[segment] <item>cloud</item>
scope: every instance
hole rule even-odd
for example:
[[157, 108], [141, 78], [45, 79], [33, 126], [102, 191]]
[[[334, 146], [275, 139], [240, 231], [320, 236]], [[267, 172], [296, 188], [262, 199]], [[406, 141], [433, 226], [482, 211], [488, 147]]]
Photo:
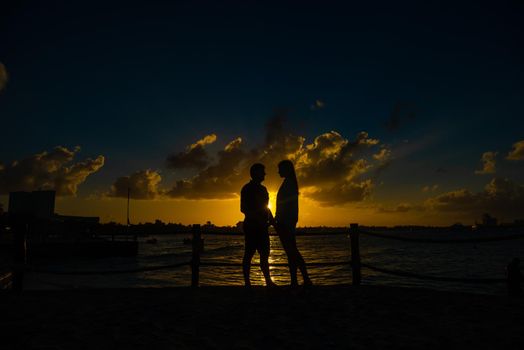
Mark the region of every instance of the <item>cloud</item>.
[[199, 147], [203, 147], [209, 144], [211, 144], [215, 142], [217, 138], [218, 137], [214, 134], [209, 134], [211, 135], [207, 135], [203, 138], [202, 139], [197, 141], [196, 143], [189, 146], [189, 149], [194, 149]]
[[524, 139], [513, 144], [513, 148], [508, 154], [506, 158], [506, 159], [511, 160], [519, 161], [520, 160], [524, 160]]
[[422, 192], [426, 192], [424, 193], [431, 192], [435, 192], [439, 187], [439, 185], [435, 184], [432, 186], [425, 186], [422, 188]]
[[241, 187], [249, 178], [249, 167], [256, 162], [260, 162], [265, 165], [268, 173], [268, 183], [275, 182], [278, 178], [276, 171], [277, 163], [283, 159], [293, 158], [296, 153], [302, 146], [305, 138], [289, 134], [285, 125], [285, 111], [276, 111], [275, 115], [265, 124], [266, 130], [264, 142], [261, 146], [246, 151], [242, 138], [238, 137], [230, 142], [221, 150], [217, 153], [216, 162], [207, 164], [204, 168], [200, 169], [196, 175], [191, 178], [176, 181], [166, 194], [174, 198], [199, 199], [229, 199], [237, 197]]
[[[360, 132], [354, 141], [350, 141], [335, 131], [332, 131], [318, 136], [314, 139], [313, 143], [305, 145], [296, 152], [295, 161], [299, 182], [304, 186], [326, 187], [337, 186], [346, 191], [350, 188], [357, 187], [361, 187], [360, 178], [366, 173], [380, 164], [372, 155], [373, 154], [368, 151], [378, 145], [379, 141], [370, 138], [366, 132]], [[352, 187], [347, 184], [352, 182], [355, 182]], [[362, 193], [369, 193], [365, 191]]]
[[483, 169], [481, 170], [476, 170], [475, 173], [480, 175], [487, 174], [492, 174], [496, 172], [496, 157], [498, 153], [496, 152], [486, 152], [482, 154], [481, 160], [483, 164]]
[[189, 199], [223, 199], [234, 198], [239, 190], [240, 180], [246, 176], [246, 168], [243, 163], [248, 155], [241, 149], [242, 141], [241, 137], [236, 139], [227, 144], [224, 149], [218, 152], [218, 162], [204, 169], [191, 179], [179, 180], [174, 185], [166, 194], [172, 197], [181, 197]]
[[391, 155], [391, 150], [387, 148], [382, 148], [380, 151], [373, 155], [373, 158], [378, 161], [382, 162], [386, 162], [390, 159]]
[[489, 182], [481, 192], [473, 193], [466, 189], [461, 189], [445, 193], [429, 199], [425, 202], [425, 206], [430, 209], [442, 212], [451, 212], [468, 214], [472, 217], [479, 217], [483, 213], [489, 213], [500, 218], [509, 219], [519, 219], [524, 217], [524, 186], [515, 183], [508, 179], [500, 178], [496, 177]]
[[333, 206], [342, 205], [351, 202], [359, 202], [364, 200], [370, 195], [374, 185], [370, 179], [360, 182], [345, 181], [336, 183], [334, 186], [316, 189], [309, 191], [306, 190], [305, 195], [310, 198], [316, 201], [323, 206]]
[[162, 179], [160, 174], [158, 172], [148, 169], [135, 172], [129, 176], [119, 177], [112, 186], [110, 192], [105, 195], [111, 197], [120, 197], [127, 198], [129, 189], [130, 198], [137, 199], [154, 199], [162, 194], [159, 185]]
[[9, 78], [5, 65], [0, 62], [0, 92], [4, 89], [7, 83]]
[[8, 165], [0, 165], [0, 194], [6, 194], [13, 191], [54, 190], [60, 195], [75, 195], [77, 191], [78, 186], [84, 182], [88, 176], [94, 173], [104, 166], [104, 157], [101, 155], [94, 159], [89, 158], [80, 162], [72, 163], [76, 155], [80, 151], [80, 147], [70, 150], [61, 146], [57, 146], [50, 152], [45, 151], [23, 159], [19, 161], [15, 161]]
[[359, 132], [354, 140], [347, 139], [334, 130], [315, 137], [311, 144], [306, 144], [304, 137], [292, 134], [286, 124], [285, 114], [280, 112], [275, 114], [266, 124], [266, 134], [263, 144], [250, 150], [246, 149], [242, 138], [236, 138], [229, 143], [217, 154], [216, 161], [208, 164], [197, 172], [194, 177], [178, 180], [166, 193], [170, 196], [176, 198], [203, 199], [224, 199], [237, 197], [242, 185], [249, 180], [249, 166], [258, 161], [265, 165], [267, 174], [265, 185], [271, 190], [276, 190], [282, 180], [277, 173], [277, 163], [284, 159], [291, 159], [295, 164], [299, 184], [303, 195], [324, 205], [337, 205], [362, 200], [368, 197], [373, 187], [373, 182], [370, 178], [370, 171], [376, 169], [389, 157], [390, 151], [376, 139], [370, 138], [366, 132]]
[[218, 137], [214, 134], [210, 134], [190, 145], [186, 149], [186, 151], [175, 154], [169, 155], [167, 158], [167, 164], [168, 168], [177, 169], [202, 169], [209, 165], [210, 159], [205, 149], [206, 146], [215, 142]]
[[382, 213], [393, 214], [404, 213], [415, 210], [416, 209], [421, 209], [416, 207], [415, 208], [412, 204], [406, 203], [401, 203], [396, 206], [392, 208], [381, 206], [377, 208], [377, 212]]

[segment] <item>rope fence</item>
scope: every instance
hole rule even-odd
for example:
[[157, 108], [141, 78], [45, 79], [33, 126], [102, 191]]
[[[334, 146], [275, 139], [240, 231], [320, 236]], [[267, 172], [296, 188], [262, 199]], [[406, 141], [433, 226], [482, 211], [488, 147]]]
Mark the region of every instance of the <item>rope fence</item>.
[[[297, 237], [304, 236], [314, 236], [349, 235], [350, 241], [350, 260], [340, 261], [306, 263], [307, 267], [351, 266], [352, 272], [352, 280], [354, 285], [360, 285], [362, 280], [361, 269], [363, 268], [382, 273], [401, 277], [444, 282], [455, 282], [473, 284], [493, 284], [506, 282], [506, 278], [462, 278], [430, 275], [386, 268], [367, 263], [361, 262], [359, 236], [363, 235], [377, 238], [395, 240], [413, 243], [448, 244], [480, 243], [513, 240], [524, 238], [524, 234], [516, 234], [494, 237], [447, 239], [419, 238], [407, 237], [363, 230], [356, 224], [351, 224], [348, 231], [339, 231], [305, 232], [297, 233]], [[91, 270], [57, 271], [40, 269], [36, 267], [26, 267], [27, 271], [46, 274], [63, 275], [104, 275], [136, 273], [179, 268], [186, 266], [191, 266], [191, 287], [199, 287], [199, 267], [242, 267], [241, 263], [205, 260], [201, 261], [200, 256], [201, 250], [202, 234], [209, 235], [238, 236], [244, 234], [237, 232], [203, 232], [200, 225], [192, 225], [192, 256], [191, 260], [177, 263], [158, 266], [150, 266], [131, 269], [109, 270]], [[289, 263], [272, 263], [268, 266], [277, 267], [287, 267]], [[278, 236], [272, 232], [271, 236]]]
[[[306, 267], [319, 267], [342, 266], [349, 265], [352, 263], [349, 261], [338, 261], [334, 262], [324, 262], [310, 263], [306, 263]], [[239, 263], [217, 262], [201, 262], [199, 266], [225, 267], [241, 267], [243, 264]], [[289, 267], [288, 263], [270, 263], [269, 266], [272, 267]]]
[[404, 271], [383, 268], [372, 265], [371, 264], [361, 263], [361, 266], [377, 272], [403, 277], [413, 278], [422, 280], [426, 280], [448, 282], [455, 282], [475, 284], [488, 284], [501, 283], [506, 281], [506, 279], [488, 278], [465, 278], [443, 277], [439, 276], [425, 275]]
[[190, 262], [183, 262], [179, 263], [159, 266], [153, 266], [145, 267], [134, 269], [110, 270], [87, 270], [65, 271], [60, 271], [46, 270], [28, 267], [27, 271], [47, 274], [62, 275], [104, 275], [119, 274], [134, 273], [154, 271], [158, 270], [167, 269], [172, 269], [190, 265]]
[[[168, 269], [173, 269], [191, 265], [191, 261], [181, 262], [181, 263], [158, 266], [145, 267], [133, 269], [111, 270], [80, 270], [66, 271], [46, 270], [33, 267], [27, 267], [26, 271], [38, 273], [60, 275], [104, 275], [119, 274], [134, 273], [147, 272]], [[200, 266], [219, 267], [242, 267], [241, 263], [218, 262], [210, 261], [200, 262]], [[341, 266], [350, 265], [350, 261], [341, 261], [339, 262], [328, 262], [306, 263], [306, 266], [311, 267], [320, 267]], [[288, 263], [270, 263], [269, 267], [287, 267]]]
[[517, 234], [498, 237], [469, 238], [463, 239], [439, 239], [421, 238], [417, 238], [398, 236], [374, 232], [360, 230], [359, 232], [364, 235], [369, 236], [386, 239], [418, 243], [426, 243], [449, 244], [474, 243], [483, 243], [490, 242], [511, 240], [524, 238], [524, 234]]
[[[374, 232], [365, 231], [358, 228], [358, 224], [351, 224], [354, 229], [352, 234], [358, 238], [359, 234], [385, 239], [403, 241], [413, 243], [450, 244], [481, 243], [512, 240], [524, 238], [524, 234], [516, 234], [497, 237], [489, 237], [458, 239], [439, 239], [417, 238], [397, 236]], [[366, 268], [370, 270], [396, 276], [426, 280], [446, 282], [455, 282], [473, 284], [492, 284], [503, 283], [508, 280], [504, 278], [462, 278], [439, 276], [429, 275], [410, 272], [379, 267], [366, 263], [362, 263], [359, 261], [357, 265]]]

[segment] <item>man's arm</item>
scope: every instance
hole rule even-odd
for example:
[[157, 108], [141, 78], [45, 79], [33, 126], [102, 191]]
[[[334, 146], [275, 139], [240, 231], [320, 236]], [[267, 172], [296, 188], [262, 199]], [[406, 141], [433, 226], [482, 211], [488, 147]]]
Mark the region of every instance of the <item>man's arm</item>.
[[256, 209], [254, 208], [253, 201], [253, 195], [244, 187], [241, 192], [241, 212], [248, 218], [252, 217], [256, 215]]
[[246, 214], [246, 210], [247, 212], [245, 197], [244, 188], [242, 188], [241, 193], [240, 205], [240, 209], [242, 213]]

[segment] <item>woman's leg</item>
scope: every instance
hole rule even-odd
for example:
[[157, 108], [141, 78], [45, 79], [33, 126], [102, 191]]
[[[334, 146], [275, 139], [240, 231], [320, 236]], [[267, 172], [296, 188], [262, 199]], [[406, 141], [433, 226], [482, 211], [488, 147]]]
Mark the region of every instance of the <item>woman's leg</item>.
[[279, 230], [279, 237], [287, 256], [291, 282], [291, 286], [298, 286], [297, 271], [297, 259], [296, 252], [297, 254], [296, 245], [294, 241], [294, 233], [287, 227], [281, 226]]
[[296, 254], [296, 259], [297, 265], [302, 275], [304, 283], [304, 285], [311, 285], [312, 283], [309, 276], [305, 262], [301, 254], [298, 250], [298, 249], [295, 244]]
[[295, 270], [295, 275], [296, 273], [297, 266], [300, 271], [302, 275], [304, 283], [305, 284], [311, 284], [311, 280], [310, 280], [306, 265], [305, 266], [305, 261], [302, 256], [298, 249], [296, 242], [296, 236], [293, 228], [291, 236], [290, 237], [290, 249], [292, 257], [293, 255]]
[[290, 273], [291, 286], [296, 287], [294, 286], [298, 286], [297, 271], [296, 257], [292, 249], [288, 249], [286, 252], [288, 260], [289, 269]]

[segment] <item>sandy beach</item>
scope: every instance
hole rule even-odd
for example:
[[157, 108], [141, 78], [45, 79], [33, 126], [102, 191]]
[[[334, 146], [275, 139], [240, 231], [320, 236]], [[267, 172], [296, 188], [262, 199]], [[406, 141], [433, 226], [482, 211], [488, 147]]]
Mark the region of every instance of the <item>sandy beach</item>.
[[256, 287], [251, 294], [239, 287], [206, 287], [195, 290], [188, 288], [144, 289], [106, 289], [55, 291], [29, 291], [20, 296], [1, 293], [1, 328], [2, 349], [119, 349], [136, 348], [159, 349], [212, 349], [217, 348], [246, 349], [269, 348], [305, 349], [328, 348], [363, 349], [441, 349], [453, 346], [465, 349], [521, 349], [524, 344], [522, 326], [524, 319], [524, 300], [497, 296], [442, 292], [428, 290], [367, 286], [316, 286], [302, 293], [293, 292], [283, 287], [272, 290]]

